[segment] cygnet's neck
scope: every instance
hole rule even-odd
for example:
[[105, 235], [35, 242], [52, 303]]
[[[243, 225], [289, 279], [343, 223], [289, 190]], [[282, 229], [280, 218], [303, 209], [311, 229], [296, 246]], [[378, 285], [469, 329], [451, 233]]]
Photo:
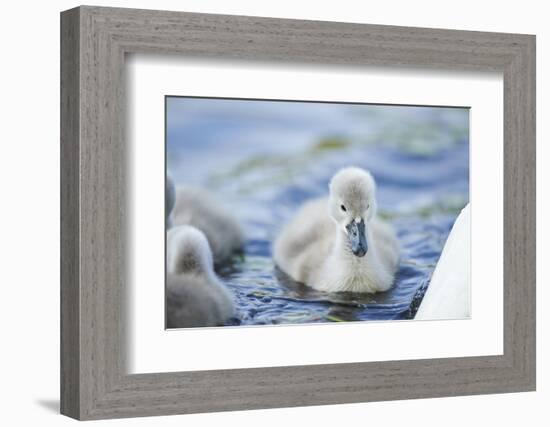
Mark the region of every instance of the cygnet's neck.
[[370, 230], [367, 227], [366, 232], [366, 237], [368, 244], [368, 249], [366, 254], [362, 257], [357, 256], [352, 252], [348, 237], [344, 232], [338, 229], [336, 231], [336, 237], [332, 255], [337, 261], [343, 263], [349, 271], [360, 274], [361, 271], [376, 263], [376, 259], [374, 243], [371, 236]]
[[175, 252], [171, 264], [170, 272], [176, 274], [190, 274], [200, 276], [204, 276], [209, 278], [214, 275], [211, 257], [208, 255], [209, 248], [205, 248], [195, 245], [185, 245], [179, 248], [177, 252]]
[[368, 246], [367, 252], [363, 257], [359, 257], [352, 253], [349, 241], [348, 236], [340, 230], [337, 230], [337, 234], [330, 261], [327, 265], [330, 265], [330, 280], [333, 287], [340, 291], [361, 292], [377, 292], [379, 290], [379, 284], [381, 280], [380, 274], [381, 270], [375, 243], [369, 230], [367, 228], [366, 235]]

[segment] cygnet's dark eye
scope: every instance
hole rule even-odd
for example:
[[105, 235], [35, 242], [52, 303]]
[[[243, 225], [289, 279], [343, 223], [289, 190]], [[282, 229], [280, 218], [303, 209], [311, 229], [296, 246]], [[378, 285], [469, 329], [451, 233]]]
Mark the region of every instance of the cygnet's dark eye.
[[346, 212], [346, 209], [344, 205], [339, 206], [341, 207], [342, 211]]

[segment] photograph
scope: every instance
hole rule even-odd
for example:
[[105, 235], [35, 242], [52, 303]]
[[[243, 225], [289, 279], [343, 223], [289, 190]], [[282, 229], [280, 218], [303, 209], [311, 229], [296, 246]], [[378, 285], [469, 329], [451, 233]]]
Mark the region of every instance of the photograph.
[[224, 98], [165, 95], [165, 284], [165, 329], [228, 326], [288, 325], [364, 321], [452, 320], [470, 318], [470, 107], [458, 106], [395, 105], [322, 101]]
[[[7, 68], [9, 106], [21, 119], [7, 120], [7, 148], [22, 151], [22, 162], [8, 154], [7, 187], [19, 200], [4, 203], [19, 221], [5, 220], [9, 254], [21, 255], [21, 263], [8, 262], [6, 331], [15, 339], [8, 352], [10, 407], [6, 417], [31, 425], [57, 425], [74, 420], [107, 420], [124, 425], [142, 425], [147, 416], [167, 425], [178, 415], [197, 425], [281, 426], [317, 423], [319, 427], [363, 420], [377, 424], [392, 424], [461, 427], [479, 413], [504, 427], [547, 413], [550, 379], [541, 368], [541, 329], [548, 312], [540, 309], [545, 269], [536, 267], [546, 216], [536, 191], [546, 169], [537, 167], [538, 116], [540, 77], [550, 75], [544, 44], [550, 37], [542, 6], [461, 4], [452, 10], [429, 5], [355, 2], [351, 5], [289, 2], [289, 7], [245, 6], [207, 0], [199, 5], [143, 3], [138, 10], [121, 3], [108, 6], [64, 5], [59, 16], [43, 1], [31, 13], [8, 9], [8, 31], [27, 46], [15, 46], [16, 66]], [[36, 209], [25, 209], [31, 203], [50, 213], [35, 226]], [[32, 32], [10, 27], [22, 15]], [[40, 63], [40, 79], [30, 79], [22, 70], [35, 70]], [[39, 112], [29, 127], [29, 99]], [[27, 362], [37, 348], [47, 357]], [[24, 280], [36, 285], [30, 299], [28, 286], [17, 285]], [[20, 333], [37, 327], [41, 329], [29, 339]], [[23, 404], [12, 403], [11, 395], [20, 391]], [[47, 141], [59, 137], [58, 147]]]

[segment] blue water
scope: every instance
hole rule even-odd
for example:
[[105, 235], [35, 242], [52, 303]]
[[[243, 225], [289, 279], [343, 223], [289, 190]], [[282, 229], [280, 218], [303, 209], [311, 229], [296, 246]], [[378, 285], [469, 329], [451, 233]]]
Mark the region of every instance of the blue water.
[[[218, 273], [233, 293], [239, 314], [229, 325], [249, 325], [396, 319], [412, 318], [426, 288], [454, 221], [469, 199], [469, 110], [456, 108], [390, 106], [169, 98], [167, 104], [167, 153], [168, 167], [175, 180], [208, 188], [235, 212], [246, 230], [247, 240], [244, 257]], [[329, 179], [338, 169], [350, 165], [369, 169], [377, 182], [379, 213], [396, 228], [401, 247], [401, 260], [394, 287], [387, 292], [374, 294], [328, 293], [318, 292], [294, 282], [274, 265], [271, 256], [271, 245], [279, 230], [306, 199], [327, 195]]]

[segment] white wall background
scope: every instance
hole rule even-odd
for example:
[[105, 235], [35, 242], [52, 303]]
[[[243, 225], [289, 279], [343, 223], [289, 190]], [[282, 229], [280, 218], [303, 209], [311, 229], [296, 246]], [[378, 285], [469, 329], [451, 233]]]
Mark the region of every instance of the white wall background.
[[[0, 311], [2, 330], [0, 389], [2, 406], [0, 420], [3, 425], [68, 425], [72, 420], [58, 415], [59, 353], [59, 27], [59, 11], [76, 6], [79, 2], [58, 0], [47, 2], [6, 2], [2, 5], [0, 87], [0, 178], [2, 203], [0, 207]], [[463, 0], [458, 2], [390, 0], [365, 2], [356, 1], [282, 0], [196, 0], [118, 1], [94, 1], [98, 5], [325, 20], [537, 34], [538, 114], [538, 219], [550, 217], [548, 192], [543, 183], [550, 181], [550, 170], [542, 168], [545, 160], [549, 160], [548, 123], [543, 120], [550, 115], [547, 78], [550, 73], [550, 30], [545, 2], [532, 0], [518, 2]], [[315, 407], [109, 421], [110, 425], [138, 426], [157, 425], [216, 426], [220, 425], [265, 426], [305, 425], [332, 426], [350, 423], [355, 425], [464, 426], [471, 423], [507, 426], [527, 425], [542, 426], [550, 423], [550, 371], [547, 363], [550, 338], [548, 326], [550, 315], [544, 308], [550, 293], [543, 287], [549, 278], [548, 270], [539, 267], [538, 275], [538, 392], [526, 393]], [[538, 220], [538, 259], [541, 267], [548, 258], [548, 223]]]

